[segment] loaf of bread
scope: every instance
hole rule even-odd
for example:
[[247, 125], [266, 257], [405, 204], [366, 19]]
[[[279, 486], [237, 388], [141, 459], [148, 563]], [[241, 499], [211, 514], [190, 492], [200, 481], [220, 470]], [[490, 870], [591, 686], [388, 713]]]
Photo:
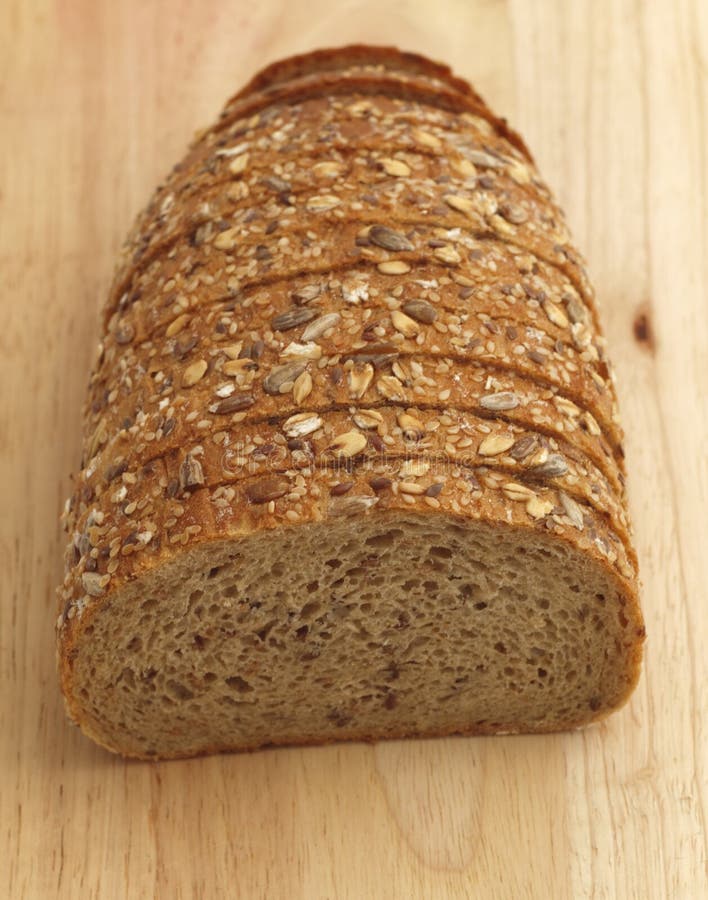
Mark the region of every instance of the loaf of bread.
[[393, 49], [355, 46], [296, 57], [266, 68], [229, 102], [217, 123], [197, 137], [139, 216], [119, 257], [85, 410], [81, 466], [64, 516], [69, 538], [57, 625], [60, 676], [69, 717], [100, 745], [128, 756], [154, 760], [275, 745], [414, 736], [543, 732], [574, 728], [603, 717], [626, 701], [638, 678], [644, 634], [626, 501], [622, 436], [612, 375], [591, 285], [560, 211], [520, 138], [446, 67]]

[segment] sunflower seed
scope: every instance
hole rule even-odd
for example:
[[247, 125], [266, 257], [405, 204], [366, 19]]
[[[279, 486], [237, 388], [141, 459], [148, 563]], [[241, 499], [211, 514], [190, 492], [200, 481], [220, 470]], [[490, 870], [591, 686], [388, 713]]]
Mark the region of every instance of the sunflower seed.
[[189, 365], [184, 371], [182, 377], [182, 387], [190, 387], [198, 383], [207, 371], [208, 365], [206, 361], [202, 359], [200, 359]]
[[353, 279], [343, 283], [341, 289], [344, 300], [349, 303], [356, 304], [369, 299], [369, 288], [368, 283]]
[[389, 158], [380, 159], [380, 164], [386, 173], [387, 174], [394, 177], [408, 177], [411, 173], [411, 169], [405, 162], [395, 159]]
[[334, 327], [341, 321], [341, 316], [338, 312], [333, 312], [320, 316], [309, 324], [304, 330], [301, 337], [302, 341], [306, 342], [315, 340], [322, 336], [325, 332]]
[[182, 491], [187, 490], [192, 490], [205, 484], [205, 479], [202, 467], [199, 461], [194, 458], [189, 452], [179, 467], [179, 486]]
[[412, 495], [422, 495], [426, 489], [422, 485], [411, 482], [398, 482], [398, 488], [401, 493]]
[[310, 285], [305, 285], [295, 291], [292, 292], [291, 297], [298, 305], [303, 305], [308, 303], [317, 298], [321, 292], [321, 287], [317, 284], [308, 284]]
[[572, 323], [585, 323], [587, 319], [587, 314], [585, 309], [582, 305], [576, 298], [569, 296], [566, 305], [567, 314]]
[[582, 510], [579, 504], [565, 493], [566, 492], [559, 492], [560, 501], [566, 515], [578, 530], [582, 531], [584, 527], [584, 519]]
[[244, 410], [252, 406], [255, 401], [253, 395], [243, 394], [235, 394], [223, 400], [211, 409], [214, 413], [223, 415], [230, 414]]
[[423, 437], [425, 430], [423, 423], [413, 415], [405, 412], [402, 412], [397, 415], [397, 422], [403, 433], [404, 440], [411, 442], [417, 442]]
[[529, 471], [532, 475], [544, 478], [552, 478], [561, 477], [568, 472], [568, 466], [565, 460], [560, 454], [555, 453], [549, 455], [546, 461], [538, 465], [533, 466]]
[[377, 382], [377, 389], [380, 394], [387, 399], [392, 400], [405, 400], [405, 392], [404, 387], [400, 380], [394, 376], [390, 375], [384, 375], [379, 378]]
[[532, 453], [535, 449], [538, 443], [538, 438], [534, 435], [526, 435], [516, 440], [508, 454], [517, 461], [521, 461]]
[[368, 234], [369, 240], [374, 244], [385, 249], [392, 251], [410, 251], [414, 250], [413, 244], [401, 233], [382, 225], [375, 225], [370, 228]]
[[312, 376], [306, 371], [300, 374], [295, 380], [293, 386], [293, 397], [296, 404], [299, 405], [309, 396], [313, 388]]
[[352, 516], [367, 512], [371, 508], [378, 503], [379, 497], [360, 496], [354, 496], [336, 497], [331, 500], [328, 509], [329, 516]]
[[536, 496], [533, 490], [524, 485], [513, 482], [510, 482], [503, 485], [502, 490], [505, 496], [509, 499], [515, 501], [525, 501]]
[[433, 256], [440, 261], [448, 265], [458, 265], [461, 261], [461, 257], [455, 248], [448, 245], [447, 246], [434, 248]]
[[519, 225], [525, 223], [529, 217], [527, 212], [521, 205], [509, 203], [505, 203], [500, 206], [499, 211], [500, 215], [507, 221], [513, 224]]
[[475, 212], [475, 207], [473, 202], [469, 198], [465, 198], [454, 194], [448, 194], [443, 196], [444, 202], [453, 209], [463, 213], [469, 215]]
[[317, 196], [310, 197], [306, 203], [306, 208], [311, 211], [327, 211], [333, 209], [341, 203], [341, 199], [333, 195], [319, 195]]
[[310, 321], [318, 315], [317, 309], [310, 309], [297, 306], [275, 316], [271, 321], [271, 326], [274, 331], [286, 331], [297, 327]]
[[564, 397], [554, 396], [553, 399], [553, 403], [560, 412], [570, 418], [576, 418], [580, 416], [580, 410], [576, 404]]
[[420, 327], [415, 320], [399, 310], [393, 310], [391, 314], [392, 323], [395, 329], [406, 337], [409, 338], [415, 337], [420, 331]]
[[361, 399], [370, 385], [374, 375], [374, 368], [369, 362], [361, 367], [350, 369], [349, 376], [350, 392], [351, 396], [357, 399]]
[[261, 180], [261, 183], [272, 190], [277, 192], [280, 194], [285, 194], [290, 192], [293, 186], [287, 181], [276, 175], [271, 175]]
[[514, 445], [515, 441], [514, 436], [504, 435], [489, 435], [481, 441], [478, 450], [479, 454], [483, 456], [495, 456], [504, 453]]
[[347, 493], [354, 485], [354, 481], [348, 482], [342, 482], [337, 484], [332, 487], [330, 493], [332, 497], [338, 497], [343, 495]]
[[221, 370], [224, 375], [232, 376], [236, 376], [250, 370], [254, 370], [258, 368], [257, 363], [247, 356], [246, 358], [235, 359], [229, 360], [223, 365]]
[[431, 324], [437, 319], [437, 313], [434, 307], [426, 301], [421, 299], [414, 299], [405, 303], [402, 308], [405, 313], [413, 319], [424, 324]]
[[592, 414], [588, 412], [586, 412], [583, 417], [584, 424], [590, 434], [597, 437], [601, 435], [601, 430], [596, 420]]
[[114, 337], [117, 344], [124, 345], [131, 343], [135, 335], [135, 331], [134, 326], [130, 323], [126, 322], [117, 327], [114, 332]]
[[230, 173], [235, 176], [243, 175], [249, 163], [249, 153], [244, 153], [235, 157], [230, 163], [228, 167]]
[[516, 161], [509, 162], [507, 171], [511, 178], [518, 184], [528, 184], [531, 180], [531, 176], [527, 167], [520, 162]]
[[375, 369], [380, 369], [387, 365], [398, 356], [398, 349], [394, 344], [386, 342], [369, 343], [366, 348], [366, 352], [361, 351], [357, 351], [344, 355], [341, 360], [345, 361], [352, 360], [355, 364], [360, 363], [368, 362], [373, 364]]
[[343, 172], [343, 168], [342, 164], [334, 161], [324, 161], [316, 164], [311, 168], [316, 177], [330, 178], [339, 176]]
[[310, 434], [318, 430], [323, 424], [322, 419], [318, 416], [312, 413], [307, 412], [294, 415], [288, 418], [285, 422], [283, 427], [286, 434], [290, 437], [302, 437]]
[[222, 399], [229, 397], [235, 392], [235, 385], [231, 382], [225, 382], [217, 387], [215, 391], [215, 396]]
[[165, 335], [169, 338], [177, 335], [184, 327], [188, 323], [190, 318], [188, 314], [182, 314], [172, 321], [166, 328]]
[[105, 591], [106, 586], [110, 580], [109, 576], [100, 574], [96, 572], [83, 572], [81, 578], [83, 587], [87, 594], [94, 597], [101, 596]]
[[499, 168], [503, 167], [503, 162], [496, 157], [484, 151], [476, 149], [472, 149], [467, 152], [468, 157], [474, 165], [487, 168]]
[[227, 346], [222, 347], [221, 351], [231, 360], [239, 359], [241, 351], [243, 347], [243, 341], [238, 342]]
[[284, 358], [293, 358], [313, 360], [317, 360], [321, 358], [322, 354], [322, 348], [315, 342], [302, 343], [298, 342], [291, 342], [281, 351], [280, 356]]
[[397, 275], [409, 273], [411, 269], [409, 264], [401, 260], [388, 260], [378, 264], [377, 268], [380, 273], [387, 275]]
[[106, 482], [109, 483], [121, 476], [128, 470], [128, 462], [124, 459], [121, 460], [109, 466], [105, 473], [104, 477]]
[[441, 140], [435, 136], [419, 128], [414, 128], [411, 133], [412, 137], [418, 142], [427, 147], [433, 149], [439, 149], [442, 145]]
[[216, 150], [215, 154], [216, 156], [231, 157], [237, 156], [243, 154], [248, 149], [249, 145], [247, 141], [229, 148], [223, 148]]
[[519, 406], [519, 398], [512, 392], [505, 391], [492, 394], [483, 395], [480, 399], [480, 405], [485, 409], [493, 411], [504, 411], [513, 409]]
[[547, 300], [543, 304], [544, 311], [548, 319], [555, 325], [560, 328], [567, 328], [569, 324], [568, 318], [559, 306]]
[[571, 332], [574, 344], [576, 348], [582, 351], [588, 348], [591, 342], [591, 332], [587, 325], [582, 323], [574, 323], [571, 327]]
[[547, 499], [543, 499], [533, 495], [527, 502], [525, 507], [528, 514], [533, 518], [538, 520], [548, 515], [554, 509], [554, 503]]
[[263, 478], [253, 484], [246, 487], [245, 492], [247, 499], [253, 504], [265, 504], [280, 498], [286, 494], [290, 488], [290, 482], [286, 479], [273, 476]]
[[472, 178], [477, 175], [477, 171], [473, 163], [464, 158], [461, 158], [456, 160], [452, 160], [450, 164], [452, 169], [458, 174], [466, 178]]
[[406, 477], [418, 477], [427, 474], [430, 468], [430, 464], [426, 460], [420, 459], [410, 459], [404, 461], [399, 470], [399, 476]]
[[353, 416], [353, 420], [358, 427], [365, 429], [376, 429], [384, 424], [384, 417], [376, 410], [373, 409], [369, 410], [358, 410]]
[[263, 390], [270, 395], [276, 395], [282, 392], [286, 384], [294, 382], [297, 377], [306, 370], [306, 363], [300, 362], [291, 362], [284, 365], [279, 366], [270, 371], [263, 381]]
[[183, 359], [195, 348], [199, 341], [198, 337], [193, 334], [179, 336], [174, 343], [173, 354], [177, 359]]
[[365, 435], [357, 431], [350, 431], [337, 436], [328, 449], [331, 453], [340, 458], [349, 458], [354, 456], [361, 452], [367, 445], [367, 439]]
[[231, 250], [236, 246], [238, 237], [239, 230], [237, 227], [233, 227], [217, 234], [213, 242], [213, 246], [220, 250], [227, 251]]

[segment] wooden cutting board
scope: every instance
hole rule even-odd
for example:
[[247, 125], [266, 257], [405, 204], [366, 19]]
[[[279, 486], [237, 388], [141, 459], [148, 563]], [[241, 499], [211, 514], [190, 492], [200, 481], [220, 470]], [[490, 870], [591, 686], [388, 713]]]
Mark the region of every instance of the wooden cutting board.
[[[6, 0], [0, 6], [0, 447], [3, 507], [0, 528], [0, 892], [9, 898], [429, 898], [706, 898], [708, 551], [708, 6], [700, 0], [653, 2], [470, 2], [466, 0], [311, 0], [307, 2]], [[439, 740], [288, 750], [156, 765], [125, 763], [93, 746], [65, 721], [53, 671], [54, 586], [60, 578], [62, 538], [57, 519], [79, 451], [80, 409], [97, 334], [97, 318], [119, 242], [153, 186], [181, 154], [193, 130], [209, 122], [229, 95], [260, 65], [290, 52], [358, 40], [399, 45], [449, 61], [520, 128], [564, 206], [580, 245], [586, 250], [603, 308], [627, 430], [630, 491], [643, 576], [648, 638], [644, 676], [629, 706], [604, 724], [581, 733], [544, 737]]]

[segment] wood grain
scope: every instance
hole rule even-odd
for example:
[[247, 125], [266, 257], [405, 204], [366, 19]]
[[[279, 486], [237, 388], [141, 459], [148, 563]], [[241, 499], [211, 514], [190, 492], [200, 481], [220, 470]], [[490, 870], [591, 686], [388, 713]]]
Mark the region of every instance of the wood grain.
[[[463, 0], [292, 2], [28, 0], [0, 3], [0, 460], [4, 477], [0, 545], [0, 895], [12, 897], [466, 898], [697, 898], [708, 896], [706, 841], [708, 744], [707, 561], [708, 436], [708, 6], [700, 0], [653, 2], [470, 2]], [[53, 667], [54, 586], [59, 579], [62, 538], [57, 519], [78, 456], [80, 407], [96, 337], [97, 317], [119, 242], [152, 187], [180, 155], [192, 131], [212, 119], [225, 98], [262, 64], [290, 52], [358, 40], [401, 45], [448, 61], [519, 127], [565, 207], [602, 299], [628, 436], [628, 465], [649, 635], [643, 679], [629, 706], [604, 724], [582, 733], [546, 737], [448, 740], [291, 750], [154, 765], [121, 762], [93, 746], [64, 720]]]

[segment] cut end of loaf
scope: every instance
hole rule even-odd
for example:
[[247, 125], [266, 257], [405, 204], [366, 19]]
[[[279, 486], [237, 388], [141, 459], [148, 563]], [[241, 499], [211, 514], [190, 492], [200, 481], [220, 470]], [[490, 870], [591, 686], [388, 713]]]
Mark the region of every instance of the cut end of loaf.
[[202, 544], [158, 567], [137, 583], [125, 585], [73, 623], [66, 636], [63, 677], [69, 711], [86, 733], [111, 750], [141, 758], [169, 758], [274, 745], [458, 733], [545, 732], [580, 726], [607, 714], [626, 700], [638, 677], [643, 629], [630, 587], [599, 562], [543, 533], [442, 516], [384, 513], [360, 519], [355, 530], [347, 519], [280, 529], [256, 536]]

